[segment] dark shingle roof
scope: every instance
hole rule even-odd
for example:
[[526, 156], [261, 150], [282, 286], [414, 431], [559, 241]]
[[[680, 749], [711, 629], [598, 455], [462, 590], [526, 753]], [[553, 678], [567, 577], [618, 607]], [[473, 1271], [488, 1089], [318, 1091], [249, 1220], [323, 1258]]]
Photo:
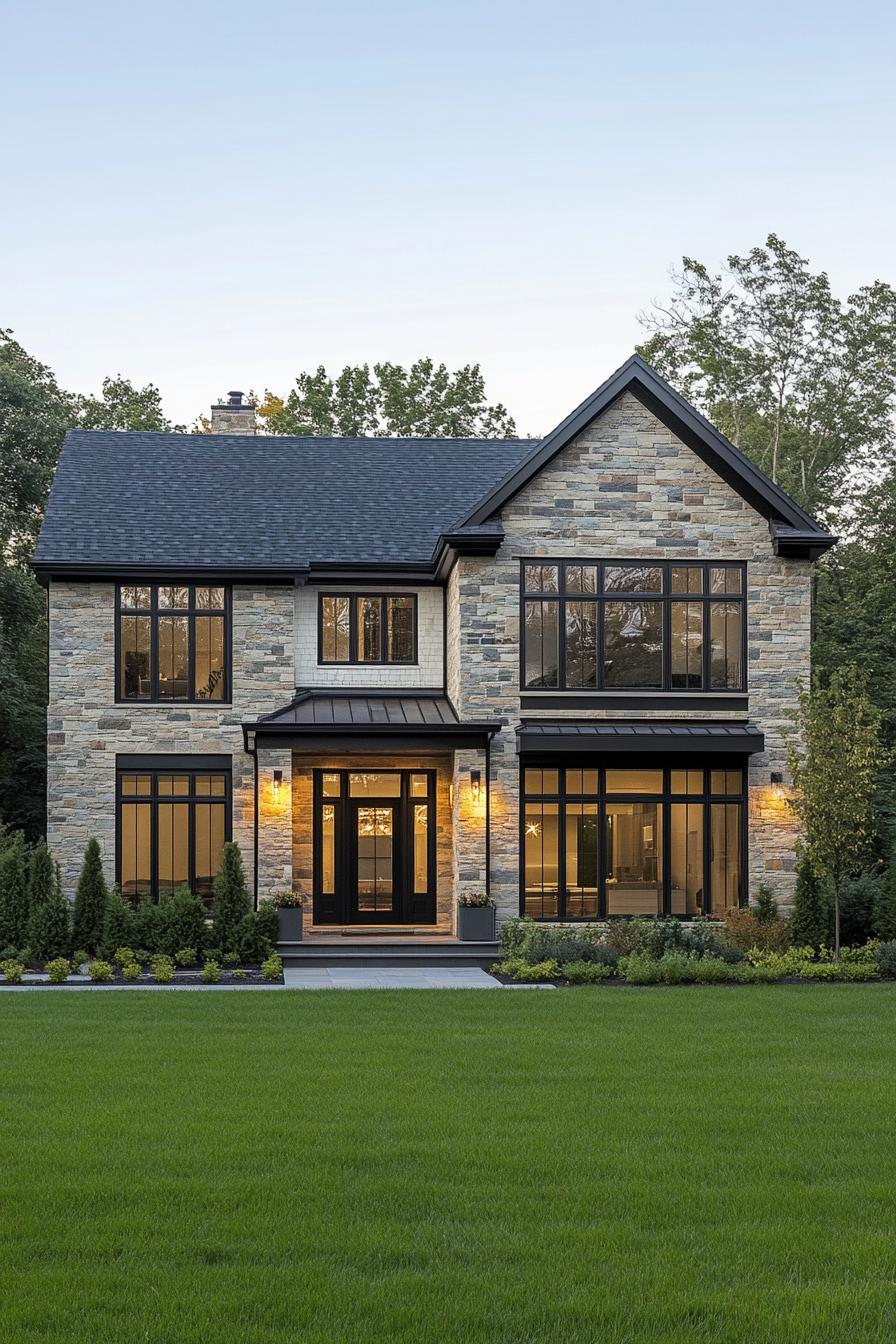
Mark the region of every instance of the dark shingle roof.
[[372, 563], [429, 564], [438, 540], [532, 450], [532, 441], [326, 438], [169, 434], [75, 430], [67, 433], [35, 555], [35, 566], [165, 565], [295, 570], [309, 564]]

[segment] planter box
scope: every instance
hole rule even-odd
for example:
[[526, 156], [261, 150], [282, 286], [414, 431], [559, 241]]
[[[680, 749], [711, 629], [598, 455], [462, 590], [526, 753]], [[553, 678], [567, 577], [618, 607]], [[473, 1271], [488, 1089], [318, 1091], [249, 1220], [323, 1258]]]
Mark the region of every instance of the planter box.
[[457, 910], [457, 931], [459, 939], [463, 941], [493, 941], [495, 936], [495, 909], [491, 907], [471, 907], [458, 905]]
[[303, 910], [300, 906], [277, 909], [278, 929], [278, 939], [280, 943], [293, 943], [302, 941], [303, 935]]

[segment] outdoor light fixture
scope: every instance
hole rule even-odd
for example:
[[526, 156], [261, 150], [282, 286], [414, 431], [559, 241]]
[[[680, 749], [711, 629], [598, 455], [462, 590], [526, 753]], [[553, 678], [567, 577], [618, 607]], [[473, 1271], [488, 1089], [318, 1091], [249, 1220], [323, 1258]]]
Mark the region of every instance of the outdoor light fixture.
[[774, 785], [781, 785], [783, 782], [783, 776], [782, 772], [776, 771], [772, 771], [770, 775], [770, 782]]
[[473, 768], [470, 772], [470, 784], [472, 800], [475, 804], [479, 802], [481, 787], [481, 771]]
[[279, 800], [283, 777], [283, 772], [280, 768], [273, 771], [273, 794], [275, 800]]

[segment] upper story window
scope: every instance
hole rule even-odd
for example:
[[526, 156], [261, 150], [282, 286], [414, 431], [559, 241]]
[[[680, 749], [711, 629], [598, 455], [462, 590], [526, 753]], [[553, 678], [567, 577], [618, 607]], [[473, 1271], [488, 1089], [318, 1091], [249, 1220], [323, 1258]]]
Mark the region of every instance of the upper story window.
[[416, 662], [417, 601], [415, 595], [399, 595], [321, 594], [319, 609], [319, 664], [412, 664]]
[[522, 674], [524, 689], [655, 690], [687, 691], [746, 690], [746, 573], [742, 562], [600, 562], [524, 562], [522, 568], [523, 609]]
[[229, 671], [230, 651], [229, 591], [222, 586], [146, 584], [142, 585], [119, 585], [117, 612], [117, 700], [157, 702], [222, 702], [230, 699]]

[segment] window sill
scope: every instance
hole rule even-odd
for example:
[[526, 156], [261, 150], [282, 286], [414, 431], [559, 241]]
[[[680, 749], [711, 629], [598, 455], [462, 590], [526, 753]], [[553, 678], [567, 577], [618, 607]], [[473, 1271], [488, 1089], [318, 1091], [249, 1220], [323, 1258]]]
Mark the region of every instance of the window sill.
[[204, 700], [188, 701], [181, 700], [159, 701], [135, 700], [116, 700], [113, 705], [117, 709], [172, 709], [177, 708], [194, 709], [198, 708], [217, 709], [228, 709], [233, 707], [233, 702], [229, 700], [208, 701]]

